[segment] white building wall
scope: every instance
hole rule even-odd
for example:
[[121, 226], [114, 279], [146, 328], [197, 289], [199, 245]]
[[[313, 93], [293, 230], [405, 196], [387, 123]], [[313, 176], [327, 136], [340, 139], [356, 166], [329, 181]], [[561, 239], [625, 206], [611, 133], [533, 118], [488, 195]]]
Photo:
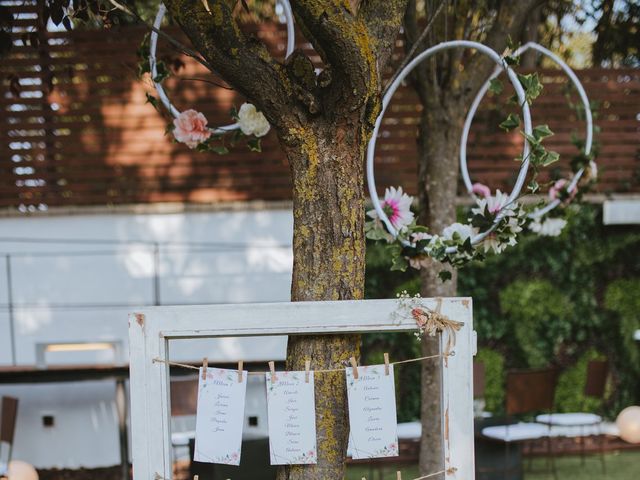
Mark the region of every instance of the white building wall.
[[[35, 365], [37, 343], [114, 342], [123, 345], [122, 358], [114, 359], [114, 351], [47, 353], [46, 360], [49, 364], [126, 362], [128, 343], [127, 314], [137, 306], [183, 304], [288, 301], [290, 296], [292, 217], [290, 209], [247, 209], [242, 210], [199, 212], [90, 214], [0, 218], [0, 254], [10, 256], [14, 327], [13, 352], [9, 316], [9, 289], [4, 261], [0, 257], [0, 365], [11, 365], [14, 354], [18, 365]], [[14, 456], [40, 467], [95, 467], [119, 464], [117, 423], [114, 404], [114, 383], [109, 381], [51, 385], [0, 386], [0, 395], [15, 395], [20, 399], [18, 424]], [[286, 350], [286, 337], [256, 339], [229, 339], [182, 342], [171, 345], [171, 358], [177, 361], [194, 361], [206, 356], [213, 362], [261, 362], [284, 359]], [[55, 427], [44, 428], [41, 419], [46, 413], [55, 415]], [[50, 242], [57, 239], [87, 240], [87, 243]], [[40, 239], [43, 243], [26, 242], [21, 239]], [[253, 410], [263, 411], [259, 403]]]

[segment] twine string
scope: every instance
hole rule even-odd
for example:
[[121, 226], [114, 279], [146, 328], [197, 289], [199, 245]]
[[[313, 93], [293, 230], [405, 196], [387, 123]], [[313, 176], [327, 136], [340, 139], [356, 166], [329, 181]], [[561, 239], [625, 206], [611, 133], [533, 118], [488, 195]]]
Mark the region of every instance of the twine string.
[[[452, 351], [447, 354], [439, 354], [408, 359], [389, 363], [391, 365], [396, 365], [422, 361], [430, 359], [447, 357], [448, 356], [452, 356], [456, 353]], [[202, 367], [162, 359], [157, 357], [152, 359], [152, 363], [161, 363], [176, 367], [198, 371]], [[316, 374], [341, 372], [350, 367], [344, 367], [325, 369], [315, 369], [309, 370]], [[271, 372], [269, 371], [249, 371], [248, 375], [264, 375]]]
[[[426, 479], [434, 477], [438, 475], [444, 474], [448, 472], [453, 469], [448, 469], [450, 470], [442, 470], [412, 479], [413, 480], [426, 480]], [[154, 478], [154, 480], [169, 480], [156, 472]], [[194, 475], [194, 480], [198, 480], [198, 475]], [[362, 480], [366, 480], [366, 477], [361, 477], [364, 479]], [[401, 476], [398, 477], [401, 478]]]

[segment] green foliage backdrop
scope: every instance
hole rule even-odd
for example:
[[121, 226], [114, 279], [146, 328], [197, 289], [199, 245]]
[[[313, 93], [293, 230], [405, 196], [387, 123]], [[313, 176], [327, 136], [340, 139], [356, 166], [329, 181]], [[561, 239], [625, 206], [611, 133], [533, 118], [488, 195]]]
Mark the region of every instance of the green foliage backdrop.
[[[556, 400], [560, 410], [598, 407], [584, 399], [582, 394], [587, 360], [597, 356], [609, 359], [612, 365], [611, 384], [604, 410], [611, 416], [626, 406], [640, 402], [640, 344], [632, 339], [633, 331], [640, 328], [640, 228], [634, 226], [616, 227], [601, 225], [601, 207], [584, 205], [571, 207], [568, 228], [558, 237], [524, 236], [515, 248], [459, 270], [459, 295], [474, 297], [474, 320], [481, 348], [479, 355], [487, 364], [487, 407], [498, 412], [503, 401], [502, 383], [505, 369], [555, 365], [562, 369]], [[418, 290], [419, 281], [415, 273], [390, 272], [383, 250], [376, 246], [368, 248], [367, 298], [390, 298], [403, 289], [415, 294]], [[406, 389], [399, 401], [400, 419], [418, 418], [418, 401], [408, 395]], [[408, 335], [394, 338], [392, 346], [385, 346], [405, 358], [411, 355], [416, 343], [414, 338]], [[399, 382], [412, 387], [413, 395], [418, 396], [419, 378], [415, 371], [408, 379], [404, 369], [398, 369]], [[373, 343], [365, 337], [364, 352], [377, 352], [383, 345], [379, 338]]]

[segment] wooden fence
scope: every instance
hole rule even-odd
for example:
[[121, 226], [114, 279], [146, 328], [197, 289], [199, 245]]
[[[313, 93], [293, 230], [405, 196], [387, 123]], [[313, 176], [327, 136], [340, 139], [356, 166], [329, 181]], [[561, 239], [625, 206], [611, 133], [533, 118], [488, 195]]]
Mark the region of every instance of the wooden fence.
[[[0, 207], [34, 209], [56, 206], [102, 205], [160, 202], [209, 202], [243, 200], [287, 200], [291, 195], [289, 168], [272, 131], [264, 140], [262, 153], [253, 153], [243, 146], [234, 147], [228, 155], [202, 154], [172, 142], [164, 133], [167, 120], [146, 103], [145, 92], [153, 92], [148, 79], [138, 80], [136, 51], [145, 32], [139, 28], [124, 28], [108, 31], [47, 32], [37, 28], [37, 2], [2, 2], [21, 14], [16, 24], [25, 31], [35, 32], [40, 40], [38, 47], [23, 45], [18, 34], [12, 55], [0, 65], [0, 76], [6, 79], [11, 72], [20, 72], [20, 93], [13, 95], [7, 80], [0, 89]], [[596, 103], [599, 148], [600, 192], [640, 192], [640, 71], [592, 69], [578, 72], [591, 99]], [[415, 193], [417, 165], [415, 136], [420, 106], [411, 88], [401, 88], [387, 113], [378, 144], [376, 173], [380, 190], [386, 185], [400, 185]], [[517, 134], [504, 134], [496, 126], [501, 116], [488, 100], [475, 121], [469, 147], [471, 177], [495, 188], [510, 189], [519, 167], [513, 160], [522, 146]], [[534, 123], [548, 123], [556, 133], [547, 146], [560, 152], [563, 160], [553, 173], [567, 169], [568, 161], [577, 151], [570, 141], [573, 131], [582, 137], [584, 127], [566, 101], [567, 79], [553, 68], [542, 71], [546, 91], [533, 107]], [[189, 78], [212, 78], [196, 64], [184, 59], [185, 66], [167, 82], [167, 89], [178, 108], [194, 108], [205, 113], [212, 125], [230, 123], [229, 110], [243, 101], [235, 92]], [[278, 54], [283, 55], [285, 33], [280, 25], [261, 25], [257, 33]], [[165, 44], [160, 55], [175, 56]]]

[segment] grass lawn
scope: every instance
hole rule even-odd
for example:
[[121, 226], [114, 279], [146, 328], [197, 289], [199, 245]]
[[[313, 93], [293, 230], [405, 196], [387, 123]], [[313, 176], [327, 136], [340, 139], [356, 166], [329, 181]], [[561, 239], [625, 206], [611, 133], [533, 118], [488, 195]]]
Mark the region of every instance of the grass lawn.
[[[580, 457], [556, 457], [556, 466], [559, 480], [640, 480], [640, 451], [620, 453], [610, 453], [605, 456], [606, 470], [606, 476], [602, 472], [601, 461], [598, 455], [587, 456], [582, 466]], [[350, 466], [345, 480], [360, 480], [364, 477], [368, 480], [396, 480], [395, 467], [387, 466], [382, 477], [376, 471], [372, 478], [367, 466]], [[553, 479], [553, 475], [546, 470], [546, 458], [534, 459], [531, 471], [525, 471], [525, 480], [548, 480]], [[418, 471], [416, 466], [406, 466], [401, 468], [403, 480], [411, 480], [418, 477]], [[525, 470], [528, 466], [528, 460], [525, 459]]]

